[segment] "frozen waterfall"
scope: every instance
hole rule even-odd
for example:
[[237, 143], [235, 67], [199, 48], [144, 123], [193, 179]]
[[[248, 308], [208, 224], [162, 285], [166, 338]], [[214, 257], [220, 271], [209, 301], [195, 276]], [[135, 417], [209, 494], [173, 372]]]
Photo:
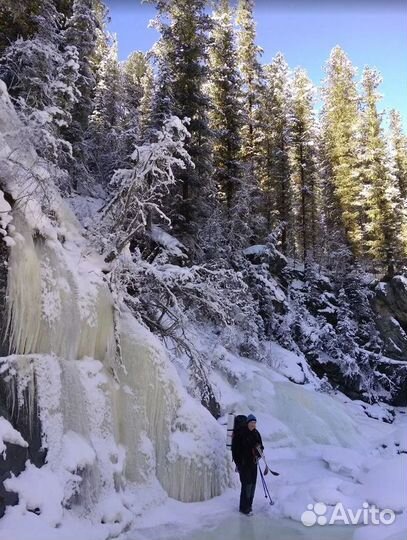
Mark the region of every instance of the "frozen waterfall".
[[[104, 492], [117, 489], [126, 481], [147, 481], [155, 475], [170, 496], [183, 501], [203, 500], [218, 495], [227, 484], [227, 467], [224, 449], [224, 433], [210, 414], [186, 394], [159, 341], [127, 312], [122, 315], [121, 343], [125, 370], [115, 366], [120, 382], [114, 380], [110, 371], [114, 355], [113, 308], [109, 291], [96, 267], [91, 267], [87, 259], [75, 251], [75, 243], [66, 241], [64, 246], [58, 240], [35, 237], [20, 213], [13, 217], [15, 243], [10, 252], [8, 292], [10, 342], [16, 355], [7, 359], [8, 369], [15, 371], [17, 394], [22, 396], [24, 387], [29, 386], [31, 399], [35, 395], [39, 405], [44, 444], [48, 451], [47, 462], [56, 470], [63, 466], [64, 444], [67, 437], [80, 436], [95, 456], [93, 461], [84, 465], [81, 474], [83, 481], [75, 486], [80, 492], [86, 491], [85, 500], [75, 497], [88, 508]], [[16, 406], [22, 402], [17, 397]]]
[[[229, 482], [223, 430], [206, 409], [188, 395], [160, 342], [122, 306], [120, 334], [124, 367], [115, 364], [113, 300], [102, 270], [104, 261], [90, 249], [73, 214], [54, 188], [49, 171], [43, 169], [8, 98], [4, 85], [0, 82], [0, 173], [4, 179], [2, 188], [15, 203], [5, 223], [9, 249], [7, 293], [9, 356], [1, 358], [0, 370], [8, 388], [10, 410], [29, 416], [30, 426], [40, 423], [42, 447], [47, 450], [46, 465], [39, 469], [27, 462], [25, 472], [6, 481], [7, 488], [19, 494], [21, 502], [28, 510], [46, 512], [41, 506], [41, 495], [25, 500], [25, 484], [45, 481], [45, 476], [55, 488], [54, 511], [47, 514], [51, 526], [59, 525], [63, 508], [77, 508], [79, 513], [91, 513], [101, 522], [128, 522], [125, 497], [120, 497], [124, 487], [134, 484], [147, 485], [159, 481], [163, 493], [182, 501], [200, 501], [220, 494]], [[43, 212], [44, 186], [48, 186], [45, 201], [48, 211]]]

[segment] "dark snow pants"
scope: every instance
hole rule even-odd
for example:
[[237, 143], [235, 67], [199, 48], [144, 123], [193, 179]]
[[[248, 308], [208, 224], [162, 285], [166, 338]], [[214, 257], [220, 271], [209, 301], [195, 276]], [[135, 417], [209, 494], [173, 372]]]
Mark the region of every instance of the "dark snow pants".
[[257, 463], [251, 464], [239, 467], [239, 473], [241, 485], [240, 503], [239, 508], [240, 512], [247, 513], [252, 510], [252, 505], [256, 486], [257, 474]]

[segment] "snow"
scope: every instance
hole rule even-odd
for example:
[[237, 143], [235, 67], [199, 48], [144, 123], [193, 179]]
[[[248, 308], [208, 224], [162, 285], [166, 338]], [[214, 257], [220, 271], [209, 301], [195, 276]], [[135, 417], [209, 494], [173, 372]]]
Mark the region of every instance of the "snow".
[[49, 526], [54, 527], [59, 526], [62, 520], [63, 512], [61, 505], [64, 497], [64, 491], [58, 477], [47, 467], [38, 468], [27, 461], [25, 470], [18, 476], [5, 480], [4, 484], [7, 490], [17, 493], [19, 497], [18, 506], [24, 516], [25, 510], [30, 512], [37, 511], [41, 513], [41, 520], [45, 521]]
[[5, 443], [9, 443], [17, 445], [24, 447], [28, 447], [27, 443], [22, 437], [20, 433], [16, 430], [13, 427], [4, 417], [0, 416], [0, 452], [5, 459], [6, 453], [6, 447]]
[[94, 450], [83, 436], [72, 431], [68, 431], [63, 435], [62, 446], [62, 461], [63, 467], [69, 471], [74, 472], [79, 469], [83, 469], [87, 466], [92, 466], [95, 462], [96, 458], [96, 454]]
[[243, 250], [243, 254], [246, 256], [255, 255], [261, 255], [267, 253], [268, 249], [266, 245], [253, 245]]
[[407, 454], [402, 454], [389, 459], [381, 460], [379, 466], [373, 468], [367, 472], [359, 476], [358, 481], [362, 484], [354, 491], [363, 493], [369, 503], [374, 504], [380, 508], [390, 508], [399, 513], [403, 512], [407, 507], [406, 481], [407, 463]]
[[184, 258], [185, 256], [186, 247], [182, 243], [172, 236], [164, 231], [157, 225], [152, 225], [151, 230], [151, 237], [153, 241], [162, 246], [167, 250], [169, 254]]

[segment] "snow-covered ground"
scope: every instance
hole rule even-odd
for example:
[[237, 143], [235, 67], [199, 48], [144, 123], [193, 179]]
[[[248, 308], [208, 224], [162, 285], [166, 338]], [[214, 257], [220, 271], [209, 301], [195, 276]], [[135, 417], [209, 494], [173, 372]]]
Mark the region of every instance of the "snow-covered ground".
[[[196, 540], [205, 538], [250, 540], [268, 538], [272, 531], [280, 540], [329, 538], [356, 540], [404, 540], [407, 530], [406, 506], [407, 434], [407, 416], [404, 410], [397, 411], [395, 423], [391, 424], [367, 416], [364, 410], [366, 404], [354, 402], [339, 394], [334, 396], [316, 392], [312, 385], [298, 385], [286, 379], [297, 369], [299, 357], [276, 346], [274, 352], [278, 371], [254, 361], [230, 355], [218, 348], [216, 353], [223, 357], [212, 377], [224, 412], [255, 413], [258, 419], [258, 427], [264, 438], [268, 465], [281, 476], [268, 475], [266, 479], [275, 504], [271, 507], [265, 497], [259, 477], [255, 499], [254, 516], [248, 518], [237, 513], [239, 484], [230, 459], [232, 486], [219, 496], [203, 502], [184, 503], [168, 497], [157, 481], [137, 485], [128, 483], [120, 496], [121, 502], [127, 509], [129, 531], [120, 537], [124, 540], [174, 540], [181, 538]], [[107, 528], [104, 524], [92, 522], [92, 515], [81, 517], [79, 509], [60, 511], [58, 528], [50, 527], [46, 512], [41, 517], [20, 507], [9, 508], [0, 523], [0, 540], [68, 540], [74, 537], [78, 540], [100, 540], [106, 538]], [[340, 503], [356, 512], [364, 503], [396, 511], [396, 522], [391, 525], [332, 525], [305, 527], [301, 522], [301, 516], [309, 504], [324, 503], [327, 509], [324, 515], [329, 519], [336, 504]], [[33, 471], [29, 469], [26, 474], [26, 483], [19, 485], [20, 495], [27, 500], [31, 497], [44, 500], [44, 508], [52, 507], [52, 496], [58, 488], [49, 472], [30, 477]], [[113, 498], [104, 502], [113, 514], [118, 502]], [[226, 438], [226, 415], [218, 420]], [[87, 446], [82, 453], [92, 460], [91, 452]], [[70, 435], [68, 443], [75, 446], [75, 437]]]
[[[135, 517], [135, 529], [126, 536], [126, 540], [143, 540], [149, 538], [172, 540], [185, 537], [190, 540], [211, 539], [263, 539], [271, 537], [290, 540], [298, 538], [310, 539], [403, 540], [407, 533], [406, 494], [407, 476], [407, 453], [407, 439], [407, 416], [404, 410], [399, 410], [393, 425], [368, 417], [365, 412], [366, 404], [353, 402], [340, 394], [333, 396], [316, 392], [312, 387], [295, 385], [284, 377], [295, 375], [299, 360], [295, 355], [277, 346], [273, 348], [278, 372], [247, 359], [232, 357], [225, 370], [219, 370], [215, 377], [224, 410], [240, 413], [256, 412], [258, 427], [265, 441], [267, 460], [270, 467], [281, 474], [278, 478], [268, 474], [266, 478], [275, 505], [269, 506], [258, 477], [253, 517], [241, 516], [237, 511], [239, 488], [238, 481], [222, 495], [206, 502], [185, 505], [172, 499]], [[367, 506], [394, 510], [397, 518], [392, 525], [364, 525], [362, 513], [358, 526], [350, 524], [344, 525], [339, 519], [335, 524], [303, 526], [301, 516], [308, 506], [319, 502], [326, 505], [325, 515], [329, 522], [336, 504], [341, 502], [344, 509], [355, 512]], [[227, 377], [237, 376], [239, 381], [234, 385], [228, 384]], [[371, 407], [370, 414], [377, 415], [377, 407]], [[227, 418], [223, 417], [220, 422], [225, 424]]]

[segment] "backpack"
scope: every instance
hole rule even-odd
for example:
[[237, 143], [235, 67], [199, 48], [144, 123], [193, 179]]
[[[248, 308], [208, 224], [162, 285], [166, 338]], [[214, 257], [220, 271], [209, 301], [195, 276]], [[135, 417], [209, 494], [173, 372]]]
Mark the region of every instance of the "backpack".
[[243, 415], [234, 415], [230, 413], [228, 418], [227, 431], [227, 439], [226, 444], [227, 448], [231, 450], [233, 436], [239, 429], [247, 424], [247, 416]]

